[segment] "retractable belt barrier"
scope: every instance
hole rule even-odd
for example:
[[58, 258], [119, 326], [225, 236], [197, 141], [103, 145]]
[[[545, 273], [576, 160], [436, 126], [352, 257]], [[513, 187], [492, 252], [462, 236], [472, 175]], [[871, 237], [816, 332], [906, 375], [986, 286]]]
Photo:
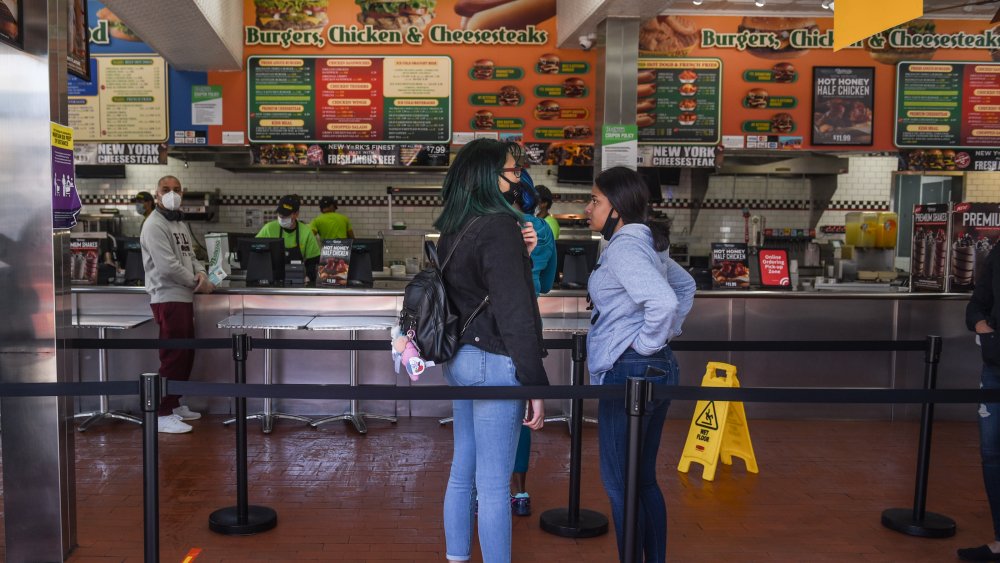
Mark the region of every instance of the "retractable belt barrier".
[[[246, 384], [245, 380], [247, 353], [253, 349], [344, 350], [389, 351], [390, 341], [365, 340], [252, 339], [245, 334], [234, 334], [231, 339], [65, 339], [67, 349], [232, 349], [237, 383], [219, 383], [168, 381], [154, 374], [143, 374], [139, 380], [77, 383], [0, 383], [0, 397], [139, 395], [143, 413], [145, 541], [145, 561], [158, 561], [157, 405], [164, 394], [230, 397], [237, 399], [237, 506], [214, 512], [209, 526], [219, 533], [246, 534], [273, 528], [277, 514], [266, 507], [248, 506], [246, 491], [246, 401], [247, 397], [324, 400], [373, 400], [568, 399], [576, 401], [625, 397], [631, 427], [627, 455], [627, 474], [637, 470], [641, 440], [631, 434], [642, 426], [631, 421], [644, 415], [643, 398], [784, 403], [924, 404], [914, 509], [887, 509], [881, 517], [884, 526], [912, 535], [939, 537], [955, 534], [953, 520], [924, 511], [931, 430], [934, 403], [979, 403], [1000, 402], [1000, 389], [935, 389], [937, 367], [940, 357], [941, 337], [930, 336], [925, 340], [889, 341], [679, 341], [670, 343], [672, 351], [808, 352], [813, 351], [842, 352], [925, 352], [925, 386], [921, 389], [781, 388], [711, 388], [691, 386], [655, 387], [640, 377], [621, 386], [584, 386], [578, 385], [517, 387], [453, 387], [444, 385], [413, 387], [366, 386], [354, 387], [338, 384]], [[550, 530], [542, 516], [542, 529], [567, 537], [584, 537], [607, 532], [606, 517], [602, 529], [585, 529], [580, 515], [579, 502], [580, 437], [582, 426], [582, 408], [574, 408], [568, 522], [561, 522]], [[638, 505], [634, 494], [635, 480], [630, 479], [626, 490], [625, 562], [640, 561], [635, 527]], [[584, 377], [586, 356], [585, 336], [576, 333], [572, 339], [545, 339], [545, 348], [573, 350], [574, 380]]]

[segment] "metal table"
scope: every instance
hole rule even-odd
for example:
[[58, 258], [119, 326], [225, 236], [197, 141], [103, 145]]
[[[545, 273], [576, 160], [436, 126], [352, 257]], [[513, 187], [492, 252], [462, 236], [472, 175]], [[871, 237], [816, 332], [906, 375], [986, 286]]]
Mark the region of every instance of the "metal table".
[[[270, 339], [274, 330], [302, 330], [313, 320], [314, 316], [278, 315], [234, 315], [224, 319], [218, 323], [218, 328], [231, 329], [263, 330], [265, 339]], [[287, 419], [310, 423], [311, 419], [303, 416], [279, 412], [272, 409], [272, 398], [263, 398], [262, 412], [246, 416], [248, 420], [259, 419], [262, 425], [262, 431], [267, 434], [273, 430], [274, 419]], [[272, 374], [271, 349], [265, 347], [264, 352], [263, 384], [268, 385], [272, 383]], [[224, 421], [225, 426], [236, 421], [235, 417]]]
[[[97, 329], [99, 339], [104, 340], [108, 329], [117, 330], [128, 330], [152, 321], [152, 315], [115, 315], [83, 314], [73, 316], [72, 326], [76, 328], [93, 328]], [[80, 424], [78, 430], [82, 432], [97, 422], [105, 418], [109, 418], [142, 424], [142, 419], [123, 412], [110, 410], [108, 397], [102, 394], [99, 398], [99, 410], [74, 415], [74, 419], [85, 418], [86, 420]], [[100, 382], [107, 382], [107, 350], [102, 348], [98, 352], [98, 374]]]
[[[543, 333], [577, 333], [584, 334], [588, 332], [590, 325], [590, 318], [562, 318], [542, 317], [542, 329]], [[572, 401], [570, 401], [570, 408], [568, 412], [553, 416], [545, 417], [544, 422], [566, 422], [571, 425], [572, 411]], [[443, 425], [453, 421], [453, 417], [446, 417], [439, 419], [439, 424]], [[592, 417], [584, 417], [585, 422], [597, 423], [596, 419]], [[569, 382], [571, 386], [573, 383], [572, 370]]]
[[[350, 340], [356, 340], [358, 331], [390, 330], [397, 322], [397, 316], [330, 316], [328, 317], [315, 317], [307, 326], [308, 330], [321, 331], [349, 331]], [[316, 428], [328, 422], [339, 421], [346, 421], [351, 423], [359, 433], [364, 434], [368, 431], [364, 418], [389, 421], [393, 423], [397, 422], [397, 417], [393, 416], [366, 413], [360, 410], [360, 401], [352, 399], [347, 413], [324, 417], [310, 422], [310, 426]], [[356, 387], [360, 384], [357, 370], [357, 350], [350, 350], [350, 387]]]

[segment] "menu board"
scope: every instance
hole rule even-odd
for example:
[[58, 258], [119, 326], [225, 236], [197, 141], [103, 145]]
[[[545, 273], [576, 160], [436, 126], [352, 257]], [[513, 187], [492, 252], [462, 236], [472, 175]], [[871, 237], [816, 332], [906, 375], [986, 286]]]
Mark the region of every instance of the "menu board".
[[1000, 142], [1000, 64], [948, 62], [910, 62], [898, 64], [897, 72], [895, 146], [904, 147], [964, 148], [997, 146]]
[[299, 142], [448, 142], [451, 134], [451, 58], [442, 56], [323, 56], [273, 57], [253, 56], [248, 59], [248, 81], [249, 137], [252, 142], [286, 141]]
[[165, 142], [168, 137], [167, 66], [160, 55], [94, 55], [91, 59], [91, 81], [87, 82], [70, 75], [68, 82], [68, 116], [76, 142], [102, 142], [125, 141]]
[[874, 104], [874, 85], [875, 71], [874, 67], [813, 67], [812, 143], [816, 145], [871, 145], [873, 141], [872, 132]]
[[692, 145], [703, 144], [719, 144], [721, 132], [722, 63], [720, 59], [678, 59], [642, 57], [638, 63], [637, 108], [637, 122], [640, 142]]
[[911, 267], [911, 281], [910, 286], [912, 292], [944, 292], [946, 284], [946, 266], [948, 262], [948, 232], [950, 207], [948, 203], [914, 205], [913, 216]]
[[987, 258], [994, 246], [1000, 243], [1000, 203], [969, 203], [955, 203], [951, 219], [951, 255], [949, 281], [949, 291], [953, 292], [970, 291], [974, 289], [976, 280], [985, 267]]
[[744, 243], [711, 243], [711, 272], [714, 289], [748, 289], [750, 285], [750, 278], [748, 254], [748, 246]]

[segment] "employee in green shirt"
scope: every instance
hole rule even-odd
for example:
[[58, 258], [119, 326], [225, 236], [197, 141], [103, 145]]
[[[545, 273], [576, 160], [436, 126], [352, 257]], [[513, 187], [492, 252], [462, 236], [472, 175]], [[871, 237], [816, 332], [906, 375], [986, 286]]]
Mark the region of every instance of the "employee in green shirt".
[[299, 196], [287, 195], [280, 199], [276, 212], [278, 216], [277, 220], [266, 223], [257, 234], [257, 238], [280, 238], [284, 239], [286, 251], [286, 263], [298, 259], [304, 263], [306, 274], [310, 280], [316, 280], [316, 270], [320, 255], [320, 248], [311, 230], [308, 225], [298, 220], [300, 205]]
[[338, 239], [353, 238], [355, 237], [350, 219], [346, 216], [337, 212], [338, 206], [335, 199], [329, 196], [326, 196], [320, 199], [319, 206], [322, 213], [314, 219], [310, 225], [313, 233], [316, 233], [321, 241], [327, 239]]
[[558, 222], [554, 216], [549, 213], [551, 207], [553, 202], [553, 197], [550, 189], [543, 185], [538, 185], [534, 187], [538, 193], [539, 199], [537, 206], [537, 211], [536, 216], [545, 220], [550, 228], [555, 239], [559, 240], [559, 234], [560, 230]]

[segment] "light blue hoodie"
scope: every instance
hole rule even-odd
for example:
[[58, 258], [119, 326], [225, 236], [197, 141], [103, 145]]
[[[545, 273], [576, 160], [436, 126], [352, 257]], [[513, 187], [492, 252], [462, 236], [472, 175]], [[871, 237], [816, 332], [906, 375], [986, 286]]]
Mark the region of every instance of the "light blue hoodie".
[[666, 346], [668, 341], [681, 333], [681, 325], [692, 307], [696, 288], [695, 280], [678, 264], [670, 258], [667, 251], [655, 252], [651, 230], [645, 224], [626, 224], [614, 234], [589, 279], [588, 290], [594, 306], [588, 338], [588, 365], [593, 384], [601, 384], [604, 372], [610, 370], [617, 359], [630, 347], [642, 355], [652, 355]]

